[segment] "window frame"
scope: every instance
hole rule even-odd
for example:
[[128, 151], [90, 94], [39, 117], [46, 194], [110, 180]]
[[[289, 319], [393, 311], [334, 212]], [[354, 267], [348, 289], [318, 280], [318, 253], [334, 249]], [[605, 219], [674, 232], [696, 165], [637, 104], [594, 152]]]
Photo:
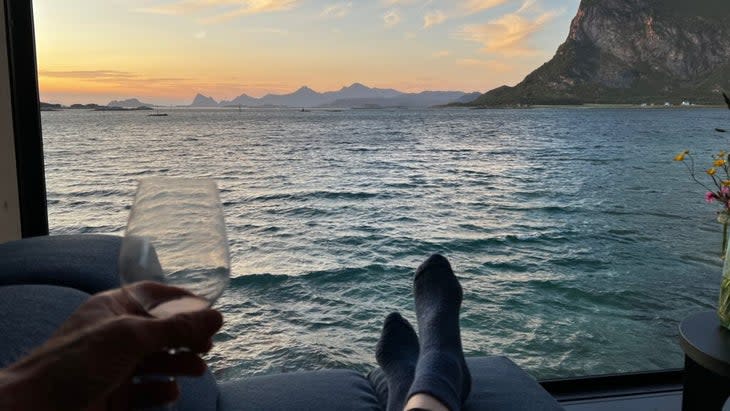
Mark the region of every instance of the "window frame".
[[[23, 238], [49, 234], [41, 119], [32, 0], [4, 0], [7, 33], [13, 117], [14, 123], [16, 161], [21, 217], [21, 230]], [[655, 371], [600, 375], [553, 379], [539, 381], [550, 394], [560, 400], [603, 398], [619, 395], [627, 395], [641, 393], [675, 391], [681, 385], [684, 373], [682, 369], [668, 369]]]
[[559, 401], [597, 400], [610, 398], [681, 391], [684, 378], [684, 370], [680, 368], [651, 371], [596, 375], [542, 380], [538, 381], [546, 391]]
[[46, 194], [39, 93], [32, 6], [32, 0], [3, 0], [5, 9], [7, 43], [14, 136], [20, 215], [21, 234], [23, 238], [45, 235], [49, 234]]

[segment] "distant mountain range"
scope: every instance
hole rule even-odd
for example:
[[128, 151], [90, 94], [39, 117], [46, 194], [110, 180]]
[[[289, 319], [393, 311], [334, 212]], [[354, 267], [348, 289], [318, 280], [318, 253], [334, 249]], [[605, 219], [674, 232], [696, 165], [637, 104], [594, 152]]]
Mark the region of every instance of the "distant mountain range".
[[219, 105], [215, 100], [209, 97], [205, 96], [201, 94], [197, 94], [194, 99], [191, 105], [189, 106], [194, 107], [218, 107]]
[[392, 89], [371, 88], [359, 83], [355, 83], [350, 86], [334, 91], [321, 93], [304, 86], [292, 93], [283, 95], [269, 94], [260, 98], [256, 98], [243, 94], [232, 100], [219, 102], [208, 96], [197, 94], [189, 107], [279, 107], [312, 108], [316, 107], [331, 108], [375, 108], [398, 107], [427, 107], [443, 105], [455, 102], [467, 103], [479, 97], [480, 93], [466, 93], [459, 91], [427, 91], [419, 93], [405, 93]]
[[338, 99], [330, 103], [322, 105], [322, 107], [335, 108], [373, 108], [406, 107], [411, 108], [439, 106], [457, 102], [460, 103], [465, 99], [469, 102], [479, 97], [481, 93], [471, 93], [467, 94], [460, 92], [425, 91], [420, 93], [401, 94], [397, 96], [385, 98], [350, 98]]

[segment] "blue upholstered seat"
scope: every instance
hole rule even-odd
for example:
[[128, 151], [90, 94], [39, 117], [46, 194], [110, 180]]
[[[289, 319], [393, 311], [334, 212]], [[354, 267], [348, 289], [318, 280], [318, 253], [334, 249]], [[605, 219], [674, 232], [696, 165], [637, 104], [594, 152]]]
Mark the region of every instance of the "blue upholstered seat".
[[[41, 344], [52, 335], [55, 329], [91, 294], [119, 286], [116, 262], [121, 239], [110, 236], [85, 235], [35, 238], [0, 245], [0, 359], [0, 367], [8, 365]], [[382, 410], [387, 396], [387, 387], [382, 373], [376, 369], [366, 377], [350, 370], [323, 370], [249, 378], [217, 384], [210, 372], [197, 379], [180, 379], [181, 395], [177, 408], [190, 411], [271, 410], [331, 411], [340, 410]], [[472, 393], [465, 407], [466, 411], [489, 410], [561, 410], [557, 402], [533, 379], [508, 359], [502, 357], [468, 358], [473, 381]]]
[[347, 370], [326, 370], [320, 371], [302, 372], [256, 377], [220, 384], [221, 393], [219, 402], [220, 410], [248, 411], [253, 410], [287, 411], [291, 410], [312, 411], [337, 411], [341, 410], [364, 411], [376, 411], [381, 409], [374, 390], [367, 378], [353, 371]]
[[62, 322], [66, 320], [75, 309], [88, 298], [88, 294], [71, 288], [45, 285], [15, 285], [0, 287], [0, 336], [0, 368], [7, 366], [40, 345], [50, 337]]
[[76, 289], [91, 294], [118, 287], [120, 283], [117, 265], [121, 238], [116, 236], [98, 235], [67, 235], [61, 236], [36, 237], [19, 241], [0, 244], [0, 286], [18, 284], [35, 284], [58, 285]]

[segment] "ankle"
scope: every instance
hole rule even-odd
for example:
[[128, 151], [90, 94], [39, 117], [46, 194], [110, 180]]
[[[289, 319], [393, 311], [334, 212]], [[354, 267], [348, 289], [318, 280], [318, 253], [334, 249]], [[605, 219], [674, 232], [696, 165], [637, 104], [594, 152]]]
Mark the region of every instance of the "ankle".
[[448, 407], [439, 401], [434, 397], [427, 394], [414, 394], [407, 402], [405, 407], [405, 411], [416, 411], [420, 410], [429, 411], [456, 411], [454, 410], [449, 410]]

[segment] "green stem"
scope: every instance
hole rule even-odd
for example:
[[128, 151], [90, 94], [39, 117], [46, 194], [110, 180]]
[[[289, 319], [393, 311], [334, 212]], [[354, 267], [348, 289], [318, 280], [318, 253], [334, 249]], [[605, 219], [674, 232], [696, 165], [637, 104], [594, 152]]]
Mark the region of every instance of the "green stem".
[[725, 253], [727, 250], [727, 222], [724, 222], [722, 226], [722, 251], [721, 253], [723, 261], [726, 257]]
[[685, 165], [689, 172], [692, 179], [698, 184], [710, 192], [713, 192], [714, 190], [708, 187], [700, 181], [697, 178], [695, 174], [694, 167], [694, 161], [690, 154], [688, 157], [690, 158], [691, 166], [689, 165], [684, 161], [681, 162]]

